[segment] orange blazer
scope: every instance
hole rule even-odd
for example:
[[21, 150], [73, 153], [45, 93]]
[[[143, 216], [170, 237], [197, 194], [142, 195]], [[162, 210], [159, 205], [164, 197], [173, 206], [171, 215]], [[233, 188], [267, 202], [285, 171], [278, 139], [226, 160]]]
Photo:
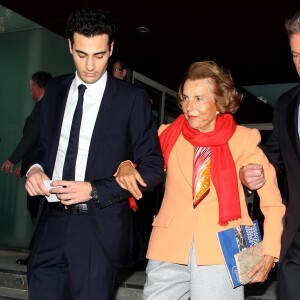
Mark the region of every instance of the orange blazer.
[[[219, 215], [217, 194], [212, 181], [209, 194], [194, 210], [192, 196], [193, 150], [193, 146], [180, 135], [170, 154], [168, 165], [164, 196], [160, 210], [154, 221], [147, 254], [147, 259], [183, 264], [188, 264], [189, 256], [192, 242], [194, 241], [197, 261], [197, 265], [204, 265], [225, 264], [217, 237], [217, 232], [242, 224], [247, 225], [253, 225], [247, 209], [247, 204], [242, 184], [238, 181], [242, 218], [231, 222], [226, 226], [219, 226], [218, 221]], [[285, 215], [285, 210], [277, 183], [276, 172], [258, 145], [261, 139], [258, 130], [237, 126], [235, 133], [229, 141], [229, 146], [235, 162], [237, 175], [241, 167], [251, 163], [263, 164], [266, 182], [258, 192], [260, 199], [260, 207], [265, 218], [264, 222], [263, 253], [279, 258], [284, 213]], [[158, 129], [160, 134], [168, 125], [163, 125]]]

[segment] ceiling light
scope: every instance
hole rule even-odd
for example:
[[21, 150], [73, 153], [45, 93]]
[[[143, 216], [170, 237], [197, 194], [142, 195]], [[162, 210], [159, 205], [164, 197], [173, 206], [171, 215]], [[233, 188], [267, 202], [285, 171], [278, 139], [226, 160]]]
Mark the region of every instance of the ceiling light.
[[151, 30], [147, 27], [143, 26], [140, 26], [136, 28], [137, 31], [141, 33], [147, 33]]

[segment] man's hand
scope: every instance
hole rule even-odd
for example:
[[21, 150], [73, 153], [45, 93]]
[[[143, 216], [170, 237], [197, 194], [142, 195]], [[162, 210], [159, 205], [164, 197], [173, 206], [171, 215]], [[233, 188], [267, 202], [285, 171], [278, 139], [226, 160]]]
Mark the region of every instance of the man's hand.
[[56, 180], [57, 181], [53, 181], [49, 186], [54, 187], [50, 189], [51, 194], [56, 194], [57, 197], [63, 205], [71, 205], [89, 201], [92, 197], [90, 196], [91, 190], [91, 183], [89, 182], [76, 181]]
[[12, 170], [14, 165], [11, 161], [7, 160], [3, 163], [3, 164], [1, 168], [1, 170], [5, 172], [6, 174], [11, 173], [12, 173]]
[[262, 187], [265, 183], [265, 179], [263, 166], [258, 164], [248, 164], [240, 169], [239, 174], [240, 179], [244, 186], [248, 188], [250, 190], [256, 190]]
[[13, 173], [15, 177], [19, 179], [19, 178], [23, 177], [21, 175], [21, 167], [17, 167], [14, 171], [14, 173]]
[[29, 195], [32, 196], [42, 195], [45, 196], [45, 195], [49, 196], [50, 194], [43, 181], [45, 180], [49, 180], [49, 177], [38, 167], [34, 167], [28, 172], [27, 177], [27, 179], [25, 183], [25, 188]]
[[127, 189], [136, 199], [140, 199], [142, 198], [142, 194], [138, 186], [138, 184], [144, 187], [148, 186], [147, 185], [142, 178], [139, 173], [132, 164], [131, 162], [127, 161], [122, 163], [121, 163], [115, 176], [117, 182], [123, 189]]
[[254, 278], [248, 283], [250, 284], [260, 282], [264, 282], [268, 277], [270, 270], [274, 267], [275, 263], [274, 261], [274, 257], [269, 255], [264, 255], [264, 256], [260, 262], [255, 266], [254, 266], [252, 270], [247, 274], [248, 278]]

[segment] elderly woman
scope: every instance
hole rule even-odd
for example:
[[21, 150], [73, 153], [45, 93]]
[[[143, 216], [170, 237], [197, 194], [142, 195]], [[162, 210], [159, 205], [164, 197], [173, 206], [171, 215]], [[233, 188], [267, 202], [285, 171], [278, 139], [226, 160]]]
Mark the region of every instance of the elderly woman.
[[[238, 225], [253, 225], [252, 220], [248, 213], [243, 187], [237, 175], [241, 167], [251, 162], [261, 164], [264, 168], [266, 183], [258, 192], [260, 199], [260, 207], [264, 216], [263, 259], [247, 274], [252, 279], [251, 283], [265, 281], [271, 268], [278, 259], [280, 250], [280, 242], [283, 225], [282, 221], [285, 211], [278, 187], [274, 169], [258, 145], [260, 141], [260, 133], [255, 129], [249, 129], [235, 124], [232, 114], [236, 112], [243, 96], [237, 92], [230, 74], [212, 61], [195, 62], [189, 67], [179, 88], [179, 103], [183, 113], [170, 125], [162, 125], [159, 130], [160, 139], [167, 173], [164, 197], [160, 210], [154, 221], [147, 254], [149, 261], [146, 271], [147, 279], [144, 291], [144, 299], [164, 300], [185, 299], [217, 299], [240, 300], [244, 299], [243, 286], [233, 289], [226, 268], [216, 233]], [[130, 163], [122, 163], [116, 178], [121, 186], [128, 189], [136, 198], [142, 197], [137, 185], [146, 185]]]

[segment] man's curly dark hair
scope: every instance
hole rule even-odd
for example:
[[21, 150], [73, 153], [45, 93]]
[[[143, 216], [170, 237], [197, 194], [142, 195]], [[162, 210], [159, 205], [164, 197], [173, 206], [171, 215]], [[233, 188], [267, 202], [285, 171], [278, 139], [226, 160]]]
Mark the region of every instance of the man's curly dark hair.
[[109, 38], [109, 46], [114, 41], [115, 37], [116, 30], [116, 26], [113, 18], [109, 12], [103, 10], [91, 8], [83, 8], [85, 9], [80, 9], [72, 13], [68, 18], [66, 24], [66, 35], [69, 40], [73, 43], [73, 34], [76, 32], [87, 37], [91, 37], [104, 34], [107, 34]]

